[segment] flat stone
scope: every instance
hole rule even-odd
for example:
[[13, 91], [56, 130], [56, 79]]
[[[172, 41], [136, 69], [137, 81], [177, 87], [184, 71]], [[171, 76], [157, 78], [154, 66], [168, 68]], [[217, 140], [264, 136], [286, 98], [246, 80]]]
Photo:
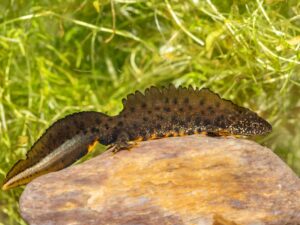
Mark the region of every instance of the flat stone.
[[167, 138], [142, 142], [130, 151], [122, 151], [115, 154], [109, 151], [79, 165], [72, 166], [66, 169], [37, 178], [27, 186], [20, 199], [21, 216], [30, 224], [43, 225], [85, 224], [92, 225], [113, 225], [117, 224], [128, 225], [162, 225], [166, 224], [187, 225], [300, 225], [300, 180], [283, 161], [270, 150], [252, 141], [230, 137], [185, 136], [181, 137]]

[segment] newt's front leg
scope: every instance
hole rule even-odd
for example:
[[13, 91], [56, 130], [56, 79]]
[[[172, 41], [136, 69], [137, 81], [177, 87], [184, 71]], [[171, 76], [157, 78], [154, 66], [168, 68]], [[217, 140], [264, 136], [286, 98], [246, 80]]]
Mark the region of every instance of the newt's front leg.
[[136, 142], [130, 141], [129, 139], [129, 135], [125, 132], [120, 132], [116, 140], [113, 144], [109, 145], [108, 150], [110, 150], [114, 153], [116, 153], [122, 150], [130, 150], [135, 144], [136, 146]]

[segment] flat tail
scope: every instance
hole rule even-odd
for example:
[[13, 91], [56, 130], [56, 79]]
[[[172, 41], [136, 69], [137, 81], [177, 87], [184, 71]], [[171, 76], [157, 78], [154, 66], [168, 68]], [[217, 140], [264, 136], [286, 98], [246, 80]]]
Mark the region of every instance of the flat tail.
[[92, 146], [96, 143], [99, 138], [99, 134], [91, 132], [91, 128], [98, 126], [97, 122], [102, 120], [107, 115], [96, 112], [80, 112], [68, 116], [55, 122], [52, 126], [48, 128], [44, 134], [35, 143], [26, 155], [26, 159], [19, 160], [11, 169], [8, 173], [2, 185], [2, 189], [5, 190], [21, 185], [29, 183], [30, 181], [39, 176], [44, 174], [62, 169], [70, 165], [82, 157], [90, 151]]

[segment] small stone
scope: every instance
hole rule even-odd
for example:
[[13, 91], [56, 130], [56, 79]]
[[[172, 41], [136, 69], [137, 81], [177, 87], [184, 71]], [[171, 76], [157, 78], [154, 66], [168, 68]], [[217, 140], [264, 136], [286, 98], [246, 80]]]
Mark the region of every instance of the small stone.
[[180, 137], [166, 138], [141, 142], [135, 147], [129, 151], [122, 151], [115, 154], [109, 151], [81, 164], [37, 178], [27, 186], [21, 197], [20, 202], [21, 215], [31, 225], [45, 224], [50, 225], [78, 224], [101, 225], [138, 225], [162, 225], [166, 224], [177, 225], [300, 225], [300, 179], [272, 151], [252, 141], [227, 137], [186, 136]]

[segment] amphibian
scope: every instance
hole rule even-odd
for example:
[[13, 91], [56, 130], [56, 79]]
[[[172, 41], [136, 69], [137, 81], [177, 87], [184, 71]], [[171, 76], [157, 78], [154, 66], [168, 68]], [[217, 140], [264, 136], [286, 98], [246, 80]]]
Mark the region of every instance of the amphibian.
[[4, 190], [28, 183], [35, 178], [44, 174], [62, 169], [70, 165], [90, 151], [97, 141], [104, 145], [109, 145], [114, 152], [131, 147], [133, 143], [139, 140], [144, 140], [174, 136], [188, 135], [200, 133], [204, 133], [215, 136], [222, 135], [241, 135], [245, 136], [260, 135], [268, 133], [272, 130], [271, 125], [266, 121], [250, 110], [223, 99], [208, 89], [194, 89], [191, 87], [188, 88], [171, 86], [162, 88], [153, 87], [146, 89], [144, 94], [138, 91], [133, 94], [128, 95], [127, 99], [123, 99], [123, 110], [116, 116], [109, 116], [99, 112], [87, 111], [73, 114], [59, 120], [49, 127], [41, 137], [36, 142], [28, 152], [25, 159], [17, 162], [8, 173], [2, 188]]

